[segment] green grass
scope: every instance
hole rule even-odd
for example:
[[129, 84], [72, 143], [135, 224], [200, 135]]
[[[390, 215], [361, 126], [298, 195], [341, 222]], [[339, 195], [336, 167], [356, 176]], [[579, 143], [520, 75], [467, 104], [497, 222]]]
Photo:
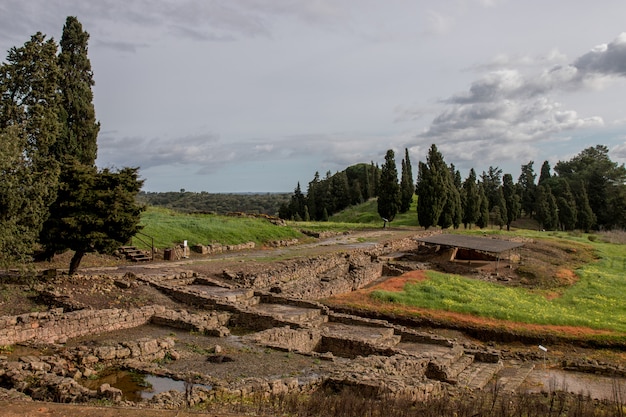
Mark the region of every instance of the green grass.
[[[549, 300], [540, 292], [518, 287], [509, 287], [454, 275], [427, 271], [428, 280], [406, 285], [403, 291], [397, 292], [376, 291], [371, 295], [379, 299], [404, 305], [469, 314], [477, 316], [523, 323], [549, 325], [578, 326], [626, 333], [626, 301], [622, 295], [626, 284], [626, 245], [597, 242], [590, 243], [588, 235], [579, 234], [553, 233], [548, 238], [568, 239], [592, 244], [600, 259], [596, 262], [588, 264], [576, 271], [580, 278], [578, 282], [564, 290], [559, 297]], [[526, 232], [528, 236], [537, 232]]]
[[[163, 208], [149, 207], [142, 215], [141, 223], [144, 227], [142, 232], [154, 238], [154, 245], [158, 248], [165, 248], [187, 240], [189, 245], [218, 243], [225, 244], [238, 244], [252, 241], [258, 244], [270, 241], [297, 238], [301, 238], [303, 234], [291, 227], [277, 226], [264, 219], [256, 218], [235, 217], [206, 214], [184, 214]], [[138, 238], [148, 240], [143, 236], [139, 235], [134, 240], [134, 244], [140, 247], [149, 248], [149, 244], [141, 243]]]
[[[335, 222], [348, 224], [367, 225], [377, 227], [382, 227], [383, 222], [377, 211], [377, 199], [373, 198], [366, 202], [359, 205], [351, 206], [344, 210], [335, 214], [329, 218], [329, 222]], [[405, 213], [398, 214], [390, 224], [391, 227], [418, 227], [417, 214], [417, 196], [414, 196], [410, 209]]]

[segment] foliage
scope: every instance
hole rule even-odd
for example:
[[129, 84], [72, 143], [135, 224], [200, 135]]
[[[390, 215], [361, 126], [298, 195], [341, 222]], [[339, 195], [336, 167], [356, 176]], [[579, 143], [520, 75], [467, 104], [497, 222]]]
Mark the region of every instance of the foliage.
[[53, 152], [58, 160], [68, 156], [74, 157], [84, 165], [94, 165], [97, 154], [97, 136], [101, 125], [96, 120], [93, 102], [93, 94], [91, 89], [94, 84], [90, 61], [87, 54], [89, 34], [83, 30], [81, 23], [76, 18], [70, 16], [66, 20], [60, 43], [61, 52], [58, 58], [59, 68], [63, 75], [59, 80], [59, 88], [61, 95], [60, 117], [62, 125], [61, 135], [53, 146]]
[[378, 193], [378, 206], [377, 211], [381, 218], [388, 220], [385, 221], [393, 221], [396, 215], [400, 211], [401, 201], [401, 193], [400, 186], [398, 182], [398, 173], [396, 168], [395, 157], [393, 150], [389, 149], [385, 156], [385, 162], [381, 168], [380, 187]]
[[467, 227], [471, 228], [471, 225], [476, 223], [478, 220], [480, 212], [480, 198], [478, 192], [477, 178], [474, 170], [472, 167], [467, 178], [463, 183], [462, 187], [463, 191], [462, 206], [463, 214], [462, 221], [466, 229]]
[[371, 165], [363, 164], [356, 164], [332, 175], [329, 170], [324, 179], [320, 179], [319, 172], [316, 172], [313, 180], [309, 182], [306, 196], [303, 195], [298, 184], [289, 202], [281, 204], [278, 213], [281, 218], [289, 220], [293, 219], [300, 221], [306, 218], [305, 212], [308, 212], [308, 219], [326, 221], [329, 215], [340, 211], [351, 205], [359, 204], [376, 195], [376, 188], [379, 181], [380, 170], [372, 163]]
[[459, 176], [459, 185], [457, 186], [455, 178], [457, 178], [456, 173], [459, 171], [456, 171], [453, 164], [451, 164], [450, 173], [447, 177], [447, 184], [446, 188], [447, 192], [446, 201], [438, 222], [438, 225], [443, 229], [448, 228], [452, 226], [456, 230], [462, 222], [462, 207], [460, 191], [460, 173]]
[[533, 169], [534, 161], [529, 161], [529, 163], [521, 166], [521, 173], [518, 179], [518, 193], [520, 197], [521, 210], [528, 216], [532, 216], [534, 211], [535, 203], [535, 189], [536, 185], [535, 182], [536, 176]]
[[400, 187], [401, 191], [401, 204], [399, 212], [402, 213], [406, 213], [410, 208], [413, 197], [415, 193], [415, 188], [412, 171], [412, 166], [410, 161], [408, 149], [405, 148], [405, 157], [402, 161], [402, 166]]
[[64, 164], [61, 174], [57, 202], [50, 207], [50, 216], [44, 225], [41, 237], [46, 246], [46, 251], [49, 255], [69, 249], [75, 250], [75, 254], [70, 264], [70, 275], [76, 271], [84, 254], [90, 252], [109, 253], [128, 241], [139, 229], [140, 214], [143, 208], [136, 203], [135, 197], [143, 182], [138, 179], [138, 170], [134, 168], [125, 168], [117, 172], [113, 172], [106, 169], [98, 172], [95, 167], [82, 164], [75, 160]]
[[[561, 161], [556, 164], [554, 169], [560, 177], [566, 178], [572, 186], [583, 187], [588, 195], [588, 202], [597, 220], [598, 226], [606, 228], [626, 227], [626, 193], [624, 186], [626, 179], [626, 168], [610, 160], [607, 147], [602, 144], [585, 149], [569, 161]], [[581, 190], [577, 191], [581, 196]]]
[[[190, 213], [203, 213], [226, 214], [234, 212], [242, 212], [256, 214], [278, 215], [279, 208], [283, 203], [288, 205], [291, 193], [224, 193], [192, 192], [183, 190], [179, 192], [140, 192], [137, 197], [139, 202], [146, 205], [167, 208], [181, 212]], [[312, 211], [310, 205], [308, 210]]]
[[500, 202], [499, 190], [502, 184], [502, 169], [496, 166], [497, 167], [490, 166], [487, 172], [483, 172], [481, 175], [481, 181], [483, 185], [485, 194], [487, 198], [489, 203], [488, 207], [491, 212], [494, 207], [498, 205]]
[[511, 223], [519, 217], [519, 213], [521, 208], [520, 200], [520, 196], [516, 193], [515, 186], [511, 174], [505, 174], [503, 177], [503, 183], [502, 192], [507, 213], [507, 219], [506, 223], [507, 227], [507, 230], [510, 230]]
[[11, 48], [6, 61], [0, 68], [0, 171], [2, 178], [0, 182], [0, 264], [18, 263], [23, 264], [29, 260], [43, 223], [47, 216], [47, 207], [54, 200], [58, 173], [58, 164], [50, 154], [50, 147], [54, 144], [60, 128], [57, 118], [59, 99], [56, 87], [59, 74], [56, 58], [57, 44], [52, 40], [46, 40], [44, 35], [37, 33], [20, 48]]
[[442, 154], [438, 150], [434, 143], [429, 150], [426, 163], [419, 161], [419, 166], [416, 190], [418, 197], [417, 213], [418, 217], [418, 222], [426, 229], [439, 223], [439, 219], [443, 211], [449, 196], [448, 188], [451, 183], [450, 178], [450, 172], [444, 161]]

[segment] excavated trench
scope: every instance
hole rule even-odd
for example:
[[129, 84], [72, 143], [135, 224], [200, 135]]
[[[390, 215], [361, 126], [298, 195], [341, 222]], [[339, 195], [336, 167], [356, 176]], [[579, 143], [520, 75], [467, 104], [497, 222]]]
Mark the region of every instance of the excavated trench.
[[[386, 321], [339, 313], [311, 300], [361, 288], [392, 273], [397, 275], [410, 268], [405, 262], [400, 268], [389, 264], [400, 261], [412, 241], [398, 245], [374, 246], [297, 262], [282, 269], [252, 273], [234, 273], [226, 271], [218, 276], [198, 277], [186, 272], [172, 276], [140, 275], [130, 277], [143, 285], [149, 285], [190, 307], [190, 311], [154, 307], [130, 312], [82, 312], [29, 315], [8, 320], [0, 334], [0, 340], [14, 346], [13, 351], [0, 357], [0, 387], [25, 393], [34, 398], [57, 401], [86, 401], [103, 398], [116, 403], [148, 403], [158, 406], [192, 405], [214, 400], [221, 396], [307, 392], [323, 385], [336, 389], [358, 387], [375, 395], [404, 396], [420, 401], [456, 389], [480, 390], [495, 383], [504, 391], [551, 389], [555, 387], [555, 378], [560, 379], [562, 389], [577, 393], [579, 388], [587, 388], [588, 394], [601, 399], [613, 399], [607, 389], [608, 379], [589, 381], [586, 375], [550, 370], [536, 370], [533, 362], [505, 361], [497, 350]], [[66, 385], [66, 392], [51, 388], [49, 384]], [[22, 335], [35, 347], [20, 346]], [[620, 380], [613, 379], [613, 387], [624, 390]]]

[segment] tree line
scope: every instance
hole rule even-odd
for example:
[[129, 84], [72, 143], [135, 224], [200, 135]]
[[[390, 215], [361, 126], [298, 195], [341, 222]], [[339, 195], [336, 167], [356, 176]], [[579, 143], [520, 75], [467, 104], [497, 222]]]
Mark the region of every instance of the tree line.
[[181, 189], [180, 192], [146, 192], [142, 191], [138, 194], [137, 198], [140, 203], [152, 206], [159, 206], [169, 208], [177, 211], [191, 213], [207, 213], [226, 214], [234, 212], [241, 212], [277, 216], [280, 206], [290, 201], [291, 193], [224, 193], [192, 192]]
[[135, 197], [143, 185], [138, 176], [138, 168], [106, 169], [98, 170], [95, 165], [97, 154], [97, 137], [100, 127], [95, 115], [92, 88], [94, 81], [88, 53], [88, 35], [76, 17], [67, 17], [59, 44], [39, 31], [22, 46], [11, 48], [0, 68], [0, 215], [0, 266], [28, 263], [35, 257], [44, 259], [69, 249], [74, 250], [69, 269], [70, 275], [76, 271], [85, 253], [96, 251], [109, 252], [125, 242], [140, 229], [139, 223], [142, 207], [136, 203]]
[[[537, 178], [532, 160], [521, 166], [521, 173], [516, 183], [511, 174], [505, 173], [498, 167], [491, 166], [479, 176], [472, 167], [464, 180], [453, 164], [447, 165], [434, 143], [430, 148], [425, 161], [419, 161], [417, 176], [414, 183], [411, 164], [407, 148], [399, 177], [393, 150], [387, 150], [382, 168], [369, 171], [361, 169], [361, 173], [371, 172], [375, 179], [371, 194], [360, 194], [364, 198], [377, 197], [378, 213], [385, 222], [394, 220], [395, 214], [408, 212], [413, 196], [417, 194], [417, 221], [426, 229], [435, 226], [443, 228], [476, 227], [483, 228], [491, 224], [509, 230], [512, 222], [522, 217], [535, 219], [543, 230], [591, 230], [622, 229], [626, 227], [626, 167], [610, 160], [608, 147], [601, 145], [587, 148], [568, 161], [560, 161], [552, 168], [548, 161], [543, 162]], [[319, 212], [330, 214], [363, 200], [339, 198], [343, 205], [333, 204], [337, 200], [330, 185], [335, 177], [346, 177], [345, 170], [325, 179], [326, 200], [318, 197], [320, 182], [317, 172], [305, 196], [298, 185], [289, 203], [280, 212], [281, 217], [299, 220], [326, 220], [327, 216], [318, 217]], [[354, 186], [348, 181], [346, 186], [349, 191]], [[344, 196], [349, 194], [345, 189], [339, 188]], [[368, 167], [363, 163], [354, 167]]]

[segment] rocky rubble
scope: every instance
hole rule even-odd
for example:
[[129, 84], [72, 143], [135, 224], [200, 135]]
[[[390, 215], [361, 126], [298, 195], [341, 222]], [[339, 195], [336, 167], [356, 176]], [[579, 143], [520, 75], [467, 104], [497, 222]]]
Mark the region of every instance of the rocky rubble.
[[166, 358], [174, 358], [178, 356], [174, 349], [174, 341], [170, 339], [151, 339], [150, 338], [108, 346], [100, 346], [91, 348], [83, 346], [71, 348], [56, 347], [56, 354], [39, 356], [29, 355], [12, 358], [6, 355], [0, 357], [0, 385], [9, 386], [16, 391], [27, 395], [33, 399], [41, 401], [70, 402], [84, 402], [93, 399], [103, 398], [115, 402], [122, 401], [122, 391], [107, 384], [96, 390], [88, 389], [79, 382], [83, 378], [88, 378], [97, 374], [99, 370], [114, 366], [124, 366], [125, 361], [149, 362]]

